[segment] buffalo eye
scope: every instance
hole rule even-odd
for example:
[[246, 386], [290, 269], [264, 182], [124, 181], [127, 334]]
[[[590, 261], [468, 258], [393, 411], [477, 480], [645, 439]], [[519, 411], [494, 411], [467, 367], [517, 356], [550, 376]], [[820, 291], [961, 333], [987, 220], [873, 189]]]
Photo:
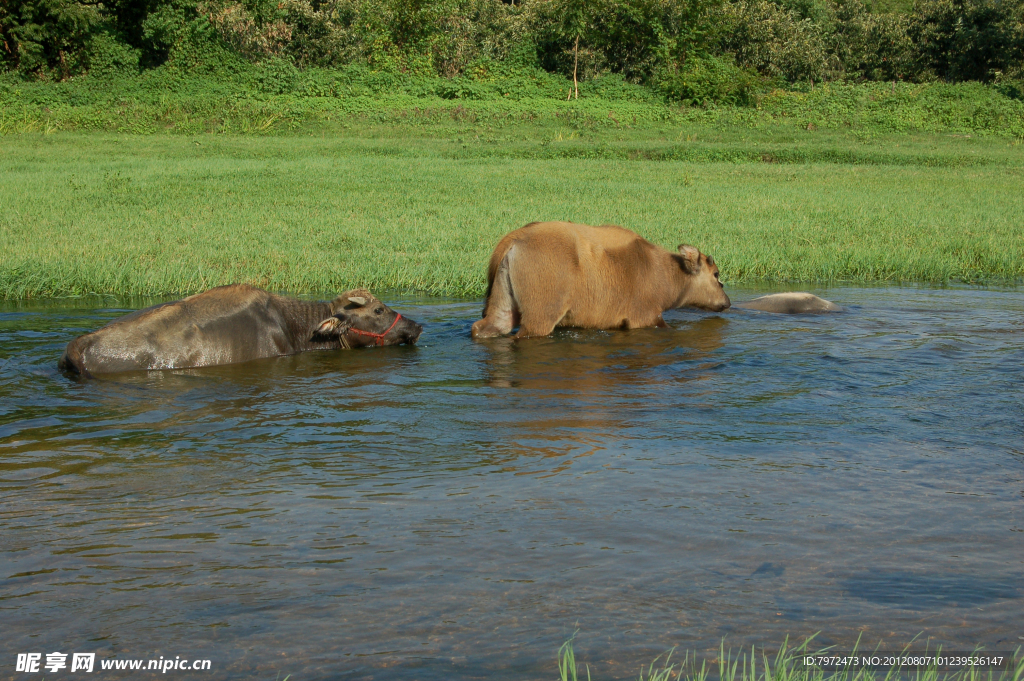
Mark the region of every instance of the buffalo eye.
[[377, 307], [374, 312], [378, 315], [383, 314], [384, 311], [382, 307]]

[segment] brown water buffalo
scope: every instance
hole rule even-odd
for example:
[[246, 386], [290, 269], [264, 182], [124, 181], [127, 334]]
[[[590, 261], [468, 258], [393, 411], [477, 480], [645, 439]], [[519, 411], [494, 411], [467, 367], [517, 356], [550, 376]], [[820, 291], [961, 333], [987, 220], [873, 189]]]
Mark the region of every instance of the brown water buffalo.
[[736, 308], [746, 309], [783, 314], [810, 314], [842, 311], [841, 307], [831, 302], [809, 293], [803, 292], [787, 292], [763, 296], [750, 301], [735, 304]]
[[294, 354], [310, 350], [415, 343], [422, 330], [419, 324], [391, 310], [365, 289], [353, 289], [328, 302], [305, 301], [281, 296], [247, 285], [227, 285], [180, 300], [156, 305], [115, 320], [96, 331], [79, 337], [69, 343], [58, 365], [60, 369], [86, 376], [134, 370], [189, 368], [235, 363], [255, 359]]
[[720, 273], [712, 258], [687, 245], [678, 246], [678, 252], [670, 252], [652, 244], [635, 233], [618, 226], [592, 226], [563, 222], [532, 223], [507, 234], [499, 243], [491, 257], [488, 274], [488, 287], [483, 319], [474, 322], [471, 333], [475, 339], [508, 334], [518, 325], [517, 337], [546, 336], [557, 326], [603, 329], [665, 326], [661, 316], [665, 310], [686, 306], [719, 311], [731, 306], [718, 277]]

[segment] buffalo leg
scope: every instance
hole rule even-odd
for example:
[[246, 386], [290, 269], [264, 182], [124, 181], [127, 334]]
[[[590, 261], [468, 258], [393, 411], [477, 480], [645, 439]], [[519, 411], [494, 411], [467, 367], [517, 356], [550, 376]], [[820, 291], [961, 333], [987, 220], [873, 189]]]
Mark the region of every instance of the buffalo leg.
[[550, 335], [565, 315], [567, 310], [546, 310], [529, 314], [524, 314], [522, 322], [516, 335], [517, 338], [524, 338]]
[[529, 306], [521, 310], [521, 320], [516, 337], [521, 338], [550, 335], [555, 328], [563, 319], [569, 311], [569, 295], [566, 289], [557, 285], [565, 282], [554, 282], [556, 287], [547, 287], [543, 296], [534, 296]]
[[518, 311], [512, 294], [508, 259], [507, 255], [497, 270], [486, 305], [485, 316], [473, 324], [471, 334], [473, 338], [484, 338], [502, 336], [510, 333], [518, 320]]

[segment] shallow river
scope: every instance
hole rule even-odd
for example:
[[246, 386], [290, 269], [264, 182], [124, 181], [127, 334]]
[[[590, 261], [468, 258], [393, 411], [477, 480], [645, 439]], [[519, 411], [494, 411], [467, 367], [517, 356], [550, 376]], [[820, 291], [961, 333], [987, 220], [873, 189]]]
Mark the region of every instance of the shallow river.
[[[849, 308], [840, 315], [790, 317], [740, 311], [667, 313], [671, 329], [604, 332], [561, 331], [549, 340], [474, 342], [467, 337], [481, 303], [388, 297], [388, 302], [426, 327], [419, 346], [319, 353], [203, 370], [144, 373], [76, 383], [54, 368], [66, 341], [146, 302], [90, 299], [0, 304], [0, 678], [12, 677], [17, 652], [96, 652], [98, 658], [210, 658], [209, 678], [556, 678], [555, 651], [577, 628], [576, 651], [596, 679], [635, 677], [639, 666], [673, 645], [705, 654], [719, 646], [768, 645], [820, 631], [819, 642], [848, 646], [858, 637], [894, 648], [917, 635], [957, 648], [1012, 649], [1024, 642], [1024, 294], [1019, 290], [839, 288], [817, 292]], [[756, 292], [730, 290], [737, 301]]]

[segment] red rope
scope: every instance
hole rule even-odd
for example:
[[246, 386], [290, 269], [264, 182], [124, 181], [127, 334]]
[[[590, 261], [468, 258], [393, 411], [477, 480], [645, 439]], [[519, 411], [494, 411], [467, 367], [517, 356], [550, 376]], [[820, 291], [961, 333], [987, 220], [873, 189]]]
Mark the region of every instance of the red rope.
[[373, 345], [383, 345], [383, 339], [395, 326], [402, 317], [401, 313], [396, 313], [396, 318], [390, 327], [384, 332], [379, 334], [360, 330], [353, 327], [348, 329], [348, 332], [356, 333], [357, 334], [372, 337], [376, 339]]

